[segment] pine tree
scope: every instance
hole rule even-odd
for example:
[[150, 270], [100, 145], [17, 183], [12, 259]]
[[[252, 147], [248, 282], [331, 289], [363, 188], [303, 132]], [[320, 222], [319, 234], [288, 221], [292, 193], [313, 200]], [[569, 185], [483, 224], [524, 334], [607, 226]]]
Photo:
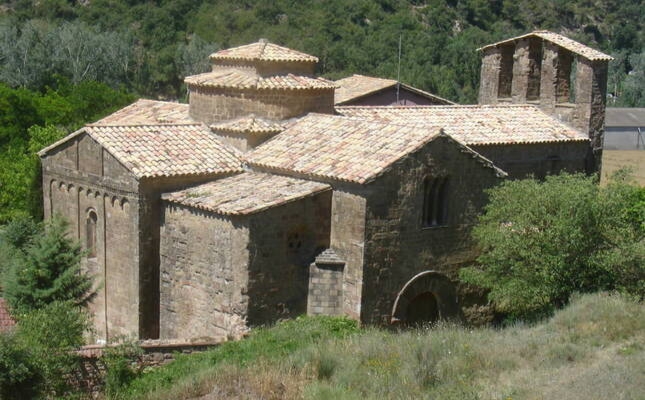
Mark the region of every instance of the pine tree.
[[3, 284], [4, 296], [17, 317], [42, 308], [55, 301], [70, 302], [79, 305], [84, 305], [92, 298], [92, 278], [80, 272], [80, 262], [82, 254], [80, 245], [72, 240], [66, 235], [67, 223], [59, 218], [55, 218], [40, 227], [30, 240], [24, 240], [25, 246], [12, 253], [14, 258], [5, 272], [5, 278]]

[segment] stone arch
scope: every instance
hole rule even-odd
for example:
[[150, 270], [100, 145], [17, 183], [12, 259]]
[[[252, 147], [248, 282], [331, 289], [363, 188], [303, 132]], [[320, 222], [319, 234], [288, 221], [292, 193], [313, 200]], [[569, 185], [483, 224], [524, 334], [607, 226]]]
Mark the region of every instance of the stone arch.
[[453, 282], [443, 274], [436, 271], [428, 270], [416, 275], [408, 281], [398, 293], [393, 306], [391, 319], [391, 323], [406, 325], [427, 322], [433, 322], [440, 319], [459, 318], [459, 311], [456, 288]]

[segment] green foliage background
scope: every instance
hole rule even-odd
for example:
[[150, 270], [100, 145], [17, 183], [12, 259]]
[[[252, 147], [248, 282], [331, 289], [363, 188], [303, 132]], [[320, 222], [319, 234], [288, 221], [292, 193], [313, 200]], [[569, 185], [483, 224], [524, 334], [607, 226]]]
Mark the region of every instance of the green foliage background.
[[107, 84], [91, 81], [84, 81], [75, 85], [70, 83], [66, 78], [58, 77], [55, 82], [39, 91], [34, 91], [24, 88], [12, 88], [0, 82], [0, 152], [0, 225], [20, 216], [32, 216], [38, 219], [42, 218], [42, 200], [40, 166], [36, 152], [77, 129], [85, 123], [93, 121], [133, 101], [135, 97], [124, 90], [111, 89]]
[[[395, 78], [397, 69], [397, 48], [400, 35], [402, 39], [401, 81], [461, 103], [475, 103], [479, 77], [477, 46], [536, 29], [547, 29], [562, 33], [615, 56], [609, 89], [621, 95], [618, 102], [627, 105], [644, 105], [642, 81], [627, 74], [643, 74], [645, 41], [641, 28], [643, 8], [640, 0], [517, 0], [314, 0], [238, 1], [208, 0], [93, 0], [85, 3], [60, 0], [9, 0], [0, 18], [1, 80], [15, 86], [39, 87], [53, 73], [63, 74], [76, 83], [86, 79], [100, 80], [113, 85], [121, 84], [143, 95], [176, 98], [183, 96], [182, 81], [186, 71], [200, 62], [193, 55], [206, 55], [209, 51], [248, 43], [264, 38], [320, 57], [320, 74], [333, 78], [359, 73]], [[208, 48], [191, 44], [194, 40], [209, 43]]]

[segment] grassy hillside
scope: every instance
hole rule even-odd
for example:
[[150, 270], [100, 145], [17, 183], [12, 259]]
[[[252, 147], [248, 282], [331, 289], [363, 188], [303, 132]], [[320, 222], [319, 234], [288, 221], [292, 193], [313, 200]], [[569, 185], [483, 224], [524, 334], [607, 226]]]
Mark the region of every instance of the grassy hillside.
[[245, 341], [226, 344], [206, 353], [181, 357], [172, 364], [146, 374], [133, 382], [118, 398], [167, 399], [201, 398], [205, 399], [254, 398], [277, 399], [389, 399], [393, 398], [470, 399], [643, 399], [645, 383], [645, 310], [642, 304], [616, 295], [596, 294], [579, 297], [548, 320], [532, 326], [518, 324], [500, 329], [470, 329], [449, 324], [399, 333], [373, 329], [357, 330], [347, 320], [324, 318], [305, 318], [280, 324], [273, 328], [257, 330]]

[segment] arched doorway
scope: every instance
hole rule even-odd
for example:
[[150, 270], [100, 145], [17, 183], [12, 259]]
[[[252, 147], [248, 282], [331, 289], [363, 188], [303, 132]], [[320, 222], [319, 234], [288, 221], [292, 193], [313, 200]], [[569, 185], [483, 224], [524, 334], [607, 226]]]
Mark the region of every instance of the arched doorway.
[[412, 326], [427, 323], [431, 323], [441, 319], [459, 318], [460, 312], [457, 300], [456, 288], [453, 282], [444, 275], [435, 271], [425, 271], [416, 275], [406, 283], [397, 295], [392, 309], [391, 324]]
[[439, 319], [439, 310], [436, 296], [431, 292], [425, 292], [416, 296], [408, 303], [406, 313], [407, 318], [406, 323], [410, 325], [420, 325], [435, 322]]

